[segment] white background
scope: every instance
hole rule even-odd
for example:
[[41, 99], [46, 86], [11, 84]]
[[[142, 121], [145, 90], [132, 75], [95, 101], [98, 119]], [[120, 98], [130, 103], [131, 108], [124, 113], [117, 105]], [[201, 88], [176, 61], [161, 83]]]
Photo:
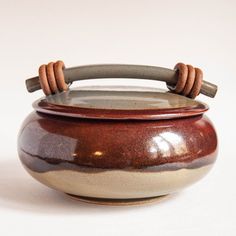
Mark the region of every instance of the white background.
[[[236, 98], [235, 92], [236, 86], [236, 1], [225, 0], [171, 1], [128, 0], [92, 1], [50, 1], [0, 0], [0, 111], [0, 235], [103, 235], [236, 235], [236, 150], [235, 106]], [[63, 59], [68, 67], [85, 64], [106, 63], [123, 63], [155, 65], [172, 68], [176, 62], [181, 61], [198, 66], [204, 70], [204, 79], [219, 85], [219, 90], [215, 100], [201, 95], [198, 99], [209, 104], [211, 109], [207, 113], [215, 125], [219, 139], [219, 155], [216, 165], [206, 178], [182, 192], [158, 204], [134, 207], [110, 207], [91, 205], [74, 201], [38, 183], [27, 174], [20, 164], [16, 149], [17, 134], [23, 120], [32, 109], [30, 104], [42, 95], [41, 91], [31, 94], [25, 91], [24, 79], [37, 75], [38, 65], [57, 59]], [[154, 86], [165, 87], [163, 83], [150, 83]], [[83, 83], [101, 84], [101, 81], [80, 82]]]

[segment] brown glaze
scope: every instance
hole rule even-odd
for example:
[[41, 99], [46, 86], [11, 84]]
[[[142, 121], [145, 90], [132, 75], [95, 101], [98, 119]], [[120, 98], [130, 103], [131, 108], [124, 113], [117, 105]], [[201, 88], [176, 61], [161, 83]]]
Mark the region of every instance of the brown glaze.
[[174, 170], [184, 168], [197, 168], [214, 162], [217, 154], [217, 139], [215, 131], [211, 123], [207, 117], [200, 115], [192, 117], [175, 119], [161, 120], [154, 121], [150, 120], [98, 120], [73, 118], [43, 114], [36, 112], [32, 112], [25, 121], [19, 134], [18, 143], [18, 149], [21, 160], [28, 168], [38, 172], [42, 172], [59, 169], [78, 169], [83, 171], [83, 168], [88, 169], [104, 170], [109, 169], [121, 169], [153, 171]]

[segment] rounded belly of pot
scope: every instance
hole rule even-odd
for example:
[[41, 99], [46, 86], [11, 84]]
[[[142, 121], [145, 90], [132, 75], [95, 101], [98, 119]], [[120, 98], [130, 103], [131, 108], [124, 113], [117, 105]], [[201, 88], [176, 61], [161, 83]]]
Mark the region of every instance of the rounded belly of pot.
[[19, 134], [18, 141], [18, 150], [20, 158], [27, 171], [37, 180], [50, 187], [70, 194], [89, 197], [121, 199], [155, 197], [178, 191], [202, 178], [212, 167], [217, 155], [217, 140], [215, 131], [209, 120], [205, 117], [200, 116], [191, 118], [159, 121], [103, 121], [63, 118], [39, 114], [34, 112], [25, 121]]

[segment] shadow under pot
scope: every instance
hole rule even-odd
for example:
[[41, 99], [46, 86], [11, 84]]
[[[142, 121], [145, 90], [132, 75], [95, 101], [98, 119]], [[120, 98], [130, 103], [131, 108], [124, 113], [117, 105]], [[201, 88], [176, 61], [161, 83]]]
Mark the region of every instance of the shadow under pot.
[[101, 89], [90, 87], [84, 87], [45, 97], [40, 99], [33, 104], [35, 110], [25, 120], [19, 133], [18, 140], [18, 153], [25, 168], [35, 179], [52, 188], [66, 193], [81, 200], [105, 204], [133, 204], [145, 202], [172, 193], [179, 191], [197, 181], [207, 174], [214, 164], [217, 154], [217, 138], [215, 130], [211, 122], [203, 113], [209, 109], [206, 104], [172, 93], [155, 89], [123, 87], [112, 86]]

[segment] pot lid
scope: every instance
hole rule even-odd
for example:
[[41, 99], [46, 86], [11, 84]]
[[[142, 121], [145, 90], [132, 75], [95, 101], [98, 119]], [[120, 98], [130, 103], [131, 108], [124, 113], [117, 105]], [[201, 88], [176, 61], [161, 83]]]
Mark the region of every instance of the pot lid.
[[172, 93], [168, 91], [155, 88], [142, 87], [120, 86], [107, 86], [103, 87], [95, 86], [85, 86], [68, 90], [68, 91], [44, 97], [34, 102], [33, 106], [35, 110], [44, 113], [56, 115], [81, 118], [100, 119], [132, 119], [149, 120], [168, 119], [185, 117], [199, 115], [208, 110], [208, 106], [201, 102], [179, 95]]

